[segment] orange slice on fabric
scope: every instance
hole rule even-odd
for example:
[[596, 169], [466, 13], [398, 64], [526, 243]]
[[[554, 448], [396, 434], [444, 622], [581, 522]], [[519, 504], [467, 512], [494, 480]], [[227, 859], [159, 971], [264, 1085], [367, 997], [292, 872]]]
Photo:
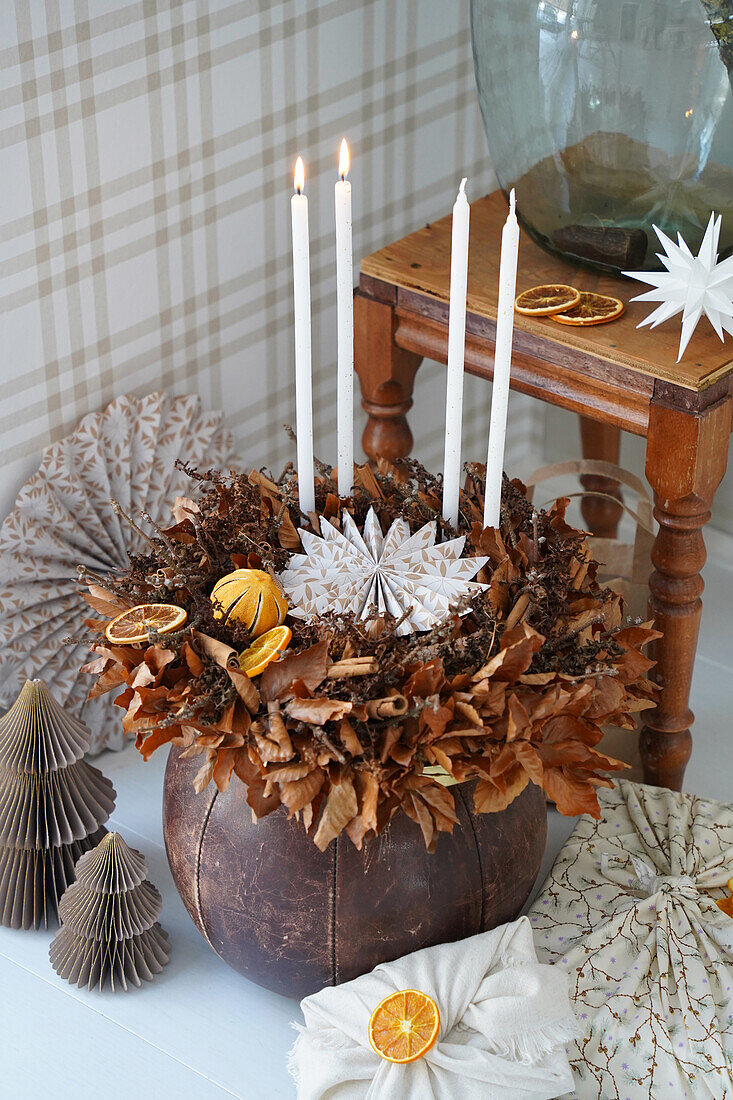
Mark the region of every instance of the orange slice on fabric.
[[292, 637], [292, 632], [288, 626], [280, 625], [268, 631], [262, 635], [246, 650], [239, 657], [240, 668], [251, 678], [261, 673], [271, 661], [278, 659], [282, 651], [286, 649]]
[[723, 912], [730, 917], [733, 918], [733, 896], [717, 900], [716, 904]]
[[716, 905], [727, 915], [733, 919], [733, 877], [727, 882], [727, 886], [730, 896], [729, 897], [717, 900]]
[[431, 997], [419, 990], [403, 990], [391, 994], [382, 1000], [374, 1010], [369, 1020], [368, 1033], [371, 1046], [379, 1056], [390, 1062], [403, 1064], [413, 1062], [426, 1054], [434, 1044], [438, 1035], [440, 1020], [438, 1007]]
[[553, 314], [551, 319], [559, 323], [574, 326], [587, 326], [607, 323], [621, 316], [625, 311], [625, 305], [620, 299], [610, 296], [584, 291], [580, 293], [580, 300], [574, 307]]
[[187, 617], [186, 611], [176, 605], [148, 603], [136, 606], [123, 612], [110, 622], [106, 628], [105, 635], [109, 642], [119, 645], [136, 644], [147, 641], [152, 630], [160, 634], [166, 634], [176, 630], [185, 624]]
[[534, 287], [518, 295], [515, 300], [515, 310], [521, 314], [529, 316], [547, 316], [571, 309], [580, 301], [581, 294], [576, 288], [563, 284], [547, 284]]

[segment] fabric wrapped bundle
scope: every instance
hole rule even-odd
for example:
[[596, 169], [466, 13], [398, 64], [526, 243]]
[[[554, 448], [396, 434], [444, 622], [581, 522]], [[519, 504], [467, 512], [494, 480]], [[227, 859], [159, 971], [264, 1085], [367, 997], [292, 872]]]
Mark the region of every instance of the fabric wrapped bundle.
[[574, 1100], [644, 1099], [649, 1100], [721, 1100], [733, 1097], [733, 920], [715, 904], [726, 893], [725, 884], [733, 875], [733, 806], [619, 780], [614, 789], [599, 791], [602, 819], [582, 818], [562, 851], [530, 914], [538, 955], [569, 974], [571, 995], [583, 1034], [567, 1048], [575, 1079]]
[[[305, 1022], [290, 1057], [290, 1070], [296, 1081], [299, 1100], [378, 1100], [513, 1100], [548, 1100], [568, 1090], [573, 1080], [563, 1046], [578, 1032], [570, 1007], [566, 976], [554, 967], [538, 964], [527, 918], [458, 942], [421, 950], [394, 962], [379, 965], [372, 972], [340, 986], [327, 988], [301, 1001]], [[368, 1028], [371, 1012], [388, 994], [407, 989], [421, 990], [434, 999], [441, 1015], [437, 1042], [417, 1061], [398, 1065], [385, 1060], [369, 1045]]]

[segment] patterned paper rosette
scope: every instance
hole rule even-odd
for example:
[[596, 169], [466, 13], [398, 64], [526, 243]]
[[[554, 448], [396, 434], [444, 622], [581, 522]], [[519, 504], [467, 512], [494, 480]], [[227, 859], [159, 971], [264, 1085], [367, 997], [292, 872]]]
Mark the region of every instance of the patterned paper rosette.
[[79, 585], [78, 565], [105, 579], [129, 567], [128, 552], [140, 552], [145, 540], [116, 514], [109, 501], [113, 497], [125, 512], [139, 521], [143, 511], [157, 520], [168, 516], [177, 496], [190, 486], [189, 478], [173, 464], [179, 458], [193, 465], [226, 467], [233, 455], [231, 435], [222, 428], [222, 412], [203, 412], [199, 398], [155, 393], [145, 397], [121, 396], [102, 412], [86, 415], [74, 433], [46, 449], [40, 468], [21, 489], [13, 509], [0, 530], [0, 563], [4, 583], [0, 595], [0, 706], [9, 707], [27, 678], [40, 677], [50, 684], [58, 701], [93, 729], [91, 752], [122, 747], [123, 737], [119, 715], [109, 696], [88, 701], [89, 679], [79, 673], [89, 650], [82, 644], [64, 645], [64, 638], [83, 635], [90, 612]]

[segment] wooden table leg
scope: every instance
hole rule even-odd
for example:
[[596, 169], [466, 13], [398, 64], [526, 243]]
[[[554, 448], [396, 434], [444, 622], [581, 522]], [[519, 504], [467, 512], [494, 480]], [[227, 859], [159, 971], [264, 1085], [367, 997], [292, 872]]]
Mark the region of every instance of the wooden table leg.
[[393, 304], [376, 300], [356, 291], [354, 306], [355, 344], [354, 349], [355, 369], [360, 381], [363, 407], [369, 416], [362, 440], [365, 453], [374, 462], [379, 456], [393, 460], [407, 456], [412, 449], [413, 437], [405, 415], [412, 406], [412, 394], [415, 375], [422, 360], [420, 356], [398, 348], [393, 340], [396, 323]]
[[[585, 458], [602, 460], [618, 465], [620, 452], [620, 429], [612, 425], [605, 424], [584, 416], [580, 416], [582, 452]], [[622, 514], [622, 507], [610, 500], [605, 500], [598, 497], [584, 497], [581, 504], [581, 513], [590, 530], [598, 537], [616, 539], [618, 524]], [[617, 483], [607, 478], [596, 475], [584, 475], [579, 479], [584, 488], [593, 492], [601, 492], [621, 500], [621, 493]]]
[[700, 573], [706, 557], [702, 529], [710, 518], [713, 496], [725, 472], [731, 423], [731, 397], [724, 397], [703, 411], [695, 412], [654, 400], [651, 404], [647, 443], [646, 474], [654, 492], [654, 514], [660, 526], [652, 553], [653, 571], [650, 578], [650, 613], [664, 636], [655, 644], [651, 655], [658, 661], [654, 674], [663, 686], [658, 707], [649, 713], [641, 734], [640, 748], [646, 782], [679, 790], [692, 746], [690, 727], [693, 721], [689, 698], [702, 604], [703, 583]]

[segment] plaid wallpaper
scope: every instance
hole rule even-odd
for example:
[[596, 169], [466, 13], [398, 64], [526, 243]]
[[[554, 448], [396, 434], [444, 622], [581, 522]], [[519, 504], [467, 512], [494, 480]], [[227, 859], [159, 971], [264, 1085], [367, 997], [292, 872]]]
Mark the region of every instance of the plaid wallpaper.
[[[333, 194], [339, 140], [346, 134], [352, 150], [356, 264], [360, 256], [450, 210], [460, 176], [468, 175], [473, 198], [491, 189], [494, 182], [476, 102], [466, 0], [237, 0], [5, 0], [0, 7], [0, 125], [2, 200], [0, 207], [0, 306], [3, 365], [0, 391], [1, 505], [7, 510], [22, 479], [34, 469], [44, 445], [72, 429], [81, 416], [122, 392], [199, 392], [206, 406], [224, 409], [248, 459], [278, 468], [291, 453], [280, 425], [293, 419], [289, 202], [295, 154], [305, 157], [311, 216], [316, 451], [329, 461], [335, 458], [335, 332]], [[426, 363], [419, 374], [412, 422], [419, 456], [435, 464], [441, 459], [445, 369]], [[484, 457], [487, 436], [489, 387], [467, 378], [465, 457]], [[512, 461], [534, 442], [539, 423], [526, 400], [513, 396]]]

